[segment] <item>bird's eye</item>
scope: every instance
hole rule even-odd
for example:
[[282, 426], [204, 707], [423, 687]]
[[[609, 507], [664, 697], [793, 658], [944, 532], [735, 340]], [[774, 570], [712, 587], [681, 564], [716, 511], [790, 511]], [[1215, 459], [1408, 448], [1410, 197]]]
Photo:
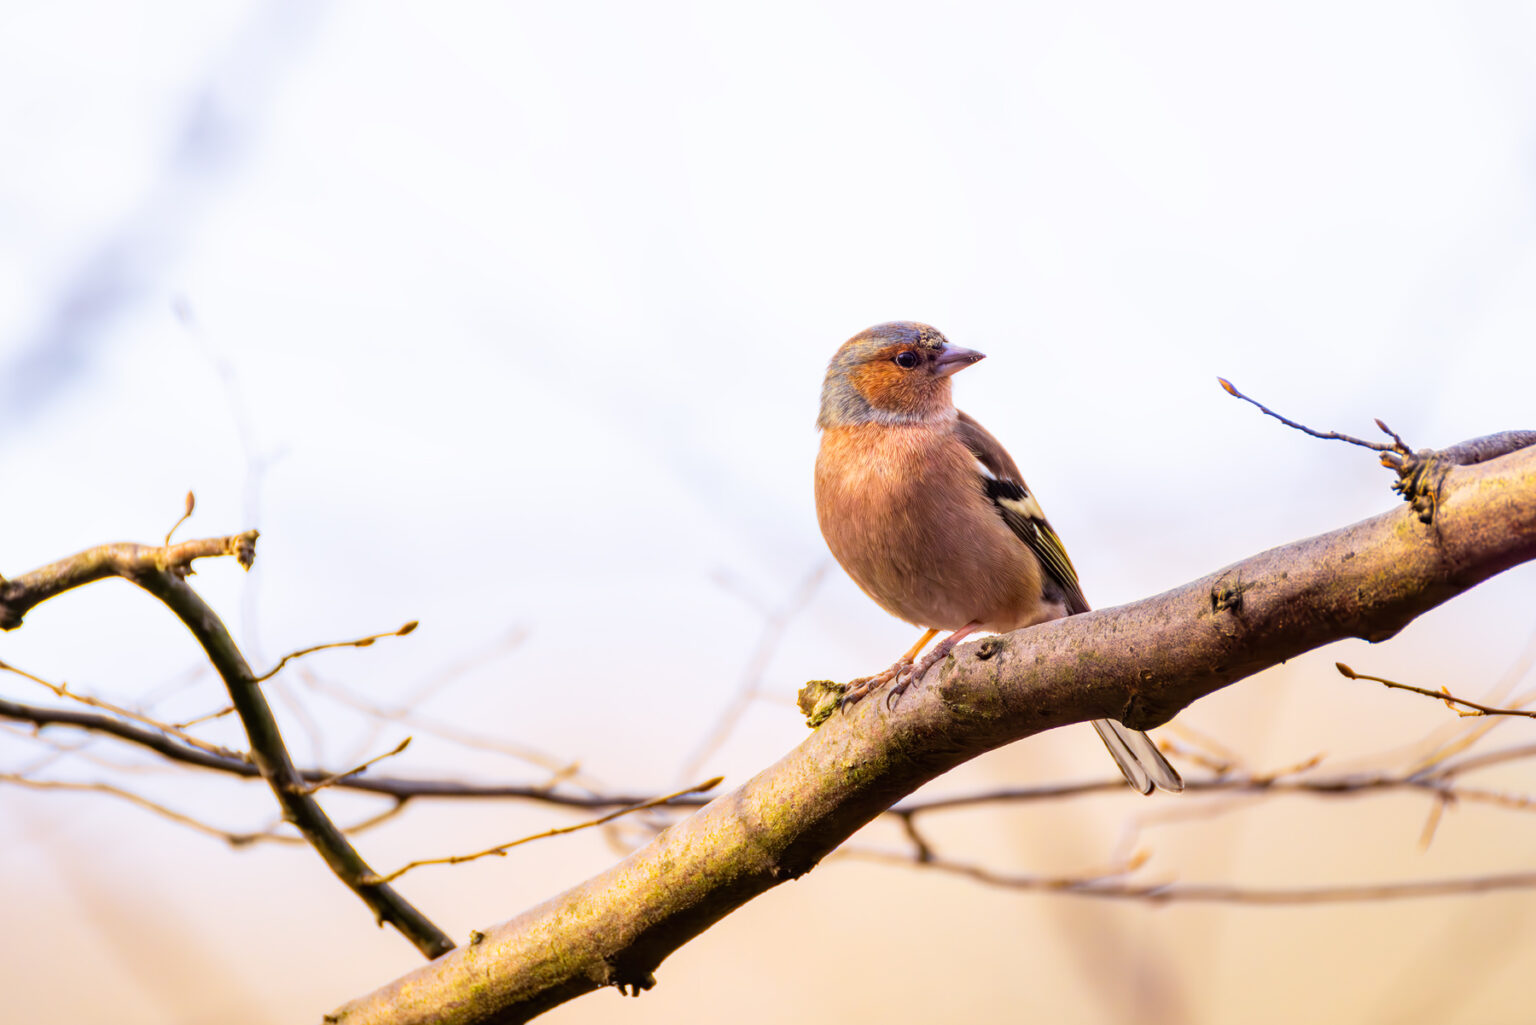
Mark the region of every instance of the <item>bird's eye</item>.
[[915, 368], [921, 360], [915, 352], [908, 350], [904, 350], [896, 355], [893, 360], [897, 366], [909, 370]]

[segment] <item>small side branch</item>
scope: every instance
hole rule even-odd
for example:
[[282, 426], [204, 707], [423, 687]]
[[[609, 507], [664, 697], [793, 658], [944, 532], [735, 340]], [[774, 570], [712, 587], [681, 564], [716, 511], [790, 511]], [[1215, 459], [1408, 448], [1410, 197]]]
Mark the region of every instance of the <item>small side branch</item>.
[[127, 543], [106, 544], [76, 554], [9, 580], [0, 580], [0, 630], [11, 630], [20, 626], [26, 613], [40, 603], [79, 586], [115, 576], [133, 580], [147, 574], [165, 573], [183, 579], [192, 572], [191, 563], [198, 558], [232, 556], [247, 570], [253, 564], [258, 531], [252, 530], [236, 535], [194, 540], [162, 547]]
[[1536, 711], [1523, 709], [1499, 708], [1455, 696], [1443, 687], [1438, 691], [1393, 681], [1382, 677], [1358, 673], [1342, 662], [1336, 664], [1337, 671], [1348, 679], [1378, 682], [1391, 689], [1397, 689], [1437, 699], [1443, 702], [1462, 717], [1481, 716], [1503, 716], [1536, 718]]
[[1219, 384], [1230, 395], [1253, 405], [1263, 413], [1278, 420], [1287, 426], [1302, 432], [1312, 437], [1324, 440], [1339, 440], [1350, 444], [1380, 452], [1400, 452], [1407, 453], [1409, 449], [1399, 436], [1378, 419], [1376, 425], [1395, 440], [1392, 444], [1369, 441], [1335, 431], [1319, 431], [1283, 416], [1242, 392], [1227, 379], [1218, 377]]
[[273, 668], [255, 678], [256, 682], [263, 682], [277, 675], [290, 661], [321, 651], [342, 648], [360, 648], [369, 647], [382, 638], [410, 635], [418, 626], [419, 622], [412, 620], [396, 630], [347, 641], [322, 643], [291, 652], [283, 656]]
[[1319, 431], [1279, 414], [1238, 390], [1229, 380], [1218, 377], [1219, 384], [1230, 395], [1253, 405], [1265, 414], [1312, 437], [1327, 440], [1338, 440], [1378, 452], [1380, 464], [1398, 473], [1398, 479], [1392, 486], [1416, 512], [1421, 522], [1428, 524], [1433, 521], [1448, 473], [1452, 467], [1476, 465], [1536, 444], [1536, 431], [1507, 431], [1463, 442], [1443, 450], [1428, 449], [1412, 450], [1403, 438], [1379, 418], [1374, 421], [1377, 427], [1392, 439], [1392, 444], [1369, 441], [1334, 431]]

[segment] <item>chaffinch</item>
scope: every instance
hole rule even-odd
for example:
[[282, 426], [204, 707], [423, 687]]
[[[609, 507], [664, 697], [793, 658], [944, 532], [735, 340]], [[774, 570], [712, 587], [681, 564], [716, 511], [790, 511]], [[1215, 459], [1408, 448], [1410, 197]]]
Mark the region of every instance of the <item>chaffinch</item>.
[[[1008, 453], [986, 429], [952, 404], [951, 375], [985, 357], [982, 353], [951, 345], [937, 329], [915, 322], [894, 322], [871, 327], [847, 341], [832, 358], [824, 381], [818, 425], [822, 433], [814, 480], [819, 527], [834, 556], [861, 589], [892, 615], [927, 630], [918, 643], [885, 672], [849, 683], [845, 704], [890, 683], [892, 700], [973, 631], [1006, 632], [1089, 610], [1067, 553]], [[1108, 719], [1093, 723], [1130, 785], [1141, 792], [1182, 790], [1182, 780], [1148, 736]], [[954, 631], [919, 662], [913, 662], [939, 630]]]

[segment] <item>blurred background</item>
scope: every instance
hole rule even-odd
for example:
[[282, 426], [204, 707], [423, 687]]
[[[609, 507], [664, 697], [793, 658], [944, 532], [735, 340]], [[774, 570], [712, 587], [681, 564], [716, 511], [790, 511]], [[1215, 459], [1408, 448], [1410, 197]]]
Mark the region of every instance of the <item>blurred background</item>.
[[[722, 773], [738, 784], [805, 736], [792, 696], [803, 681], [882, 668], [914, 638], [830, 565], [811, 508], [814, 419], [824, 362], [846, 337], [880, 320], [921, 319], [991, 358], [957, 379], [957, 397], [1021, 462], [1100, 607], [1146, 597], [1263, 549], [1395, 508], [1371, 454], [1302, 437], [1220, 392], [1216, 374], [1310, 425], [1368, 435], [1378, 415], [1418, 447], [1531, 426], [1536, 304], [1536, 16], [1527, 4], [958, 4], [464, 4], [20, 2], [0, 17], [0, 573], [12, 576], [105, 540], [159, 541], [195, 489], [198, 510], [179, 538], [261, 529], [255, 570], [206, 561], [194, 581], [260, 668], [293, 649], [423, 623], [411, 637], [308, 657], [267, 686], [299, 762], [341, 769], [415, 736], [379, 773], [538, 783], [572, 765], [595, 787], [657, 793]], [[836, 859], [745, 907], [671, 958], [640, 1001], [597, 992], [550, 1013], [555, 1022], [1049, 1020], [1063, 1022], [1510, 1022], [1526, 1020], [1533, 892], [1292, 908], [1118, 901], [1004, 891], [933, 871]], [[236, 849], [110, 795], [26, 789], [15, 779], [113, 783], [231, 832], [275, 825], [263, 786], [161, 766], [113, 741], [11, 725], [0, 736], [0, 898], [7, 925], [0, 984], [10, 1021], [305, 1022], [421, 963], [302, 847], [264, 842]], [[1536, 841], [1523, 812], [1467, 803], [1448, 808], [1428, 849], [1419, 843], [1434, 802], [1422, 795], [1144, 799], [1118, 791], [1093, 798], [948, 813], [929, 822], [941, 854], [1015, 873], [1092, 873], [1131, 843], [1151, 856], [1132, 878], [1275, 888], [1475, 876], [1531, 869]], [[1177, 720], [1233, 752], [1244, 771], [1402, 769], [1458, 722], [1441, 704], [1337, 677], [1332, 662], [1474, 697], [1527, 685], [1536, 577], [1524, 566], [1424, 617], [1387, 644], [1336, 644], [1198, 702]], [[115, 580], [48, 602], [0, 640], [0, 660], [175, 722], [219, 709], [221, 690], [181, 624], [146, 594]], [[616, 839], [591, 830], [464, 866], [419, 869], [400, 888], [459, 941], [604, 868]], [[534, 804], [419, 805], [356, 840], [375, 867], [470, 851], [578, 819]], [[930, 786], [931, 793], [1107, 777], [1115, 770], [1086, 726], [996, 751]], [[1474, 777], [1502, 794], [1530, 791], [1532, 770], [1516, 763]], [[325, 804], [344, 823], [381, 811], [380, 802], [331, 793]], [[40, 685], [6, 673], [0, 695], [52, 704]], [[1528, 743], [1530, 722], [1504, 720], [1481, 745]], [[856, 843], [900, 850], [900, 833], [877, 823]], [[218, 719], [199, 735], [239, 745], [238, 727]]]

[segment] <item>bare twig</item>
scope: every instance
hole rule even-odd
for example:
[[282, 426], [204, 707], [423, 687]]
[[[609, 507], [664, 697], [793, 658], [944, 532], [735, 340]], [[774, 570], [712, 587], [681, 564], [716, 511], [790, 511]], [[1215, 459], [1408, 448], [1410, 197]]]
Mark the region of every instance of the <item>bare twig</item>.
[[1406, 453], [1410, 451], [1398, 436], [1379, 419], [1375, 421], [1379, 428], [1394, 438], [1394, 444], [1369, 441], [1333, 431], [1318, 431], [1279, 414], [1238, 390], [1231, 382], [1224, 378], [1218, 377], [1218, 381], [1223, 389], [1229, 394], [1253, 405], [1265, 414], [1274, 418], [1286, 425], [1316, 438], [1327, 440], [1340, 440], [1350, 444], [1381, 452], [1399, 452]]
[[218, 828], [187, 814], [180, 812], [121, 787], [103, 782], [78, 782], [34, 779], [22, 774], [0, 773], [0, 782], [41, 790], [69, 791], [105, 794], [118, 798], [197, 832], [223, 840], [233, 846], [243, 846], [262, 841], [298, 844], [305, 843], [301, 838], [269, 833], [237, 833]]
[[[104, 782], [80, 782], [36, 779], [25, 773], [0, 773], [0, 782], [32, 789], [104, 794], [117, 798], [205, 835], [219, 839], [236, 848], [264, 842], [306, 847], [307, 842], [304, 838], [277, 832], [273, 827], [251, 832], [237, 832], [223, 829], [149, 799], [128, 789]], [[398, 799], [382, 810], [342, 829], [348, 835], [356, 835], [376, 827], [398, 815], [408, 803], [405, 799]]]
[[382, 883], [390, 882], [418, 867], [439, 864], [458, 864], [489, 856], [504, 856], [512, 848], [538, 840], [566, 834], [602, 825], [628, 814], [664, 805], [684, 796], [711, 791], [723, 782], [723, 777], [715, 777], [704, 782], [669, 795], [655, 798], [616, 810], [600, 817], [573, 825], [554, 828], [470, 854], [415, 860], [384, 876], [375, 877], [375, 881]]
[[1428, 850], [1436, 834], [1446, 808], [1451, 802], [1450, 796], [1442, 794], [1440, 798], [1432, 803], [1424, 825], [1421, 830], [1418, 844], [1420, 851]]
[[184, 730], [193, 726], [216, 720], [232, 714], [235, 710], [233, 705], [227, 705], [222, 708], [178, 723], [171, 724], [175, 730]]
[[1270, 906], [1301, 905], [1426, 898], [1536, 888], [1536, 872], [1497, 874], [1459, 878], [1319, 887], [1269, 888], [1178, 882], [1135, 883], [1118, 882], [1101, 875], [1059, 877], [1003, 873], [977, 865], [940, 858], [919, 859], [914, 854], [850, 848], [841, 856], [879, 862], [905, 864], [962, 876], [996, 887], [1108, 899], [1145, 901], [1152, 903], [1218, 903]]
[[195, 507], [195, 496], [193, 492], [189, 490], [186, 496], [184, 513], [173, 525], [165, 536], [164, 545], [168, 546], [171, 542], [171, 538], [177, 529], [193, 514]]
[[[1536, 711], [1521, 709], [1494, 707], [1454, 696], [1445, 688], [1435, 691], [1394, 681], [1377, 676], [1358, 673], [1343, 663], [1335, 663], [1337, 671], [1348, 679], [1378, 682], [1389, 688], [1407, 691], [1440, 700], [1462, 717], [1497, 716], [1536, 718]], [[1456, 709], [1457, 704], [1464, 707], [1465, 711]]]
[[362, 648], [371, 646], [378, 640], [383, 638], [408, 635], [418, 627], [419, 623], [413, 620], [395, 630], [347, 641], [323, 643], [294, 651], [285, 655], [267, 672], [254, 678], [255, 682], [260, 683], [273, 677], [290, 661], [320, 651], [341, 648]]
[[362, 763], [352, 769], [326, 777], [317, 781], [306, 783], [303, 788], [305, 793], [312, 794], [322, 789], [333, 785], [347, 778], [361, 774], [373, 765], [387, 758], [398, 755], [405, 751], [411, 742], [412, 738], [407, 736], [394, 748]]
[[931, 846], [922, 834], [915, 821], [916, 811], [900, 811], [895, 812], [909, 841], [913, 847], [915, 860], [922, 862], [930, 861], [934, 856]]
[[[1469, 756], [1455, 762], [1437, 762], [1438, 768], [1432, 773], [1423, 773], [1431, 778], [1440, 779], [1450, 779], [1465, 773], [1482, 769], [1491, 766], [1536, 757], [1536, 742]], [[1411, 771], [1417, 774], [1425, 771], [1416, 765]]]
[[70, 689], [67, 683], [54, 683], [4, 661], [0, 661], [0, 671], [10, 672], [43, 686], [58, 697], [65, 698], [90, 707], [98, 708], [113, 715], [145, 725], [175, 737], [187, 744], [219, 757], [242, 759], [249, 757], [219, 745], [210, 743], [192, 735], [176, 724], [166, 723], [144, 714]]

